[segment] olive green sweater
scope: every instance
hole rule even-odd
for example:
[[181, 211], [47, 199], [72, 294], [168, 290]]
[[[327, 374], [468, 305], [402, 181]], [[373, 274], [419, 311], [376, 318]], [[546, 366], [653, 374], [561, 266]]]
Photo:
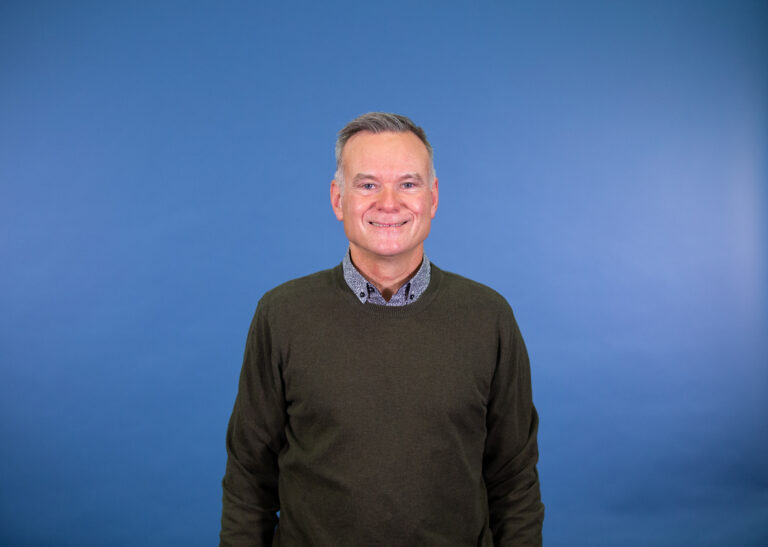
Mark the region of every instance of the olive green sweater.
[[537, 415], [532, 402], [529, 364], [525, 346], [506, 299], [485, 286], [433, 266], [431, 284], [416, 302], [399, 308], [360, 303], [345, 284], [340, 266], [283, 284], [263, 295], [249, 332], [237, 396], [227, 432], [227, 461], [224, 485], [221, 545], [415, 546], [540, 545], [543, 515], [537, 471]]

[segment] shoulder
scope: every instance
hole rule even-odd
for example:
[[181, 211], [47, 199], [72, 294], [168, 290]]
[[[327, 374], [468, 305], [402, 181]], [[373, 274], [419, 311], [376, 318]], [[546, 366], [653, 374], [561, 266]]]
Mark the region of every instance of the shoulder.
[[511, 308], [506, 298], [495, 290], [488, 286], [458, 274], [438, 269], [442, 278], [442, 282], [445, 287], [446, 297], [457, 302], [466, 302], [475, 306], [493, 309], [499, 311], [507, 312], [511, 313]]
[[269, 302], [289, 300], [297, 298], [302, 299], [318, 292], [329, 289], [335, 286], [335, 280], [334, 272], [338, 267], [319, 271], [309, 275], [287, 281], [266, 292], [261, 300]]
[[464, 323], [477, 331], [487, 330], [498, 332], [500, 337], [507, 340], [512, 339], [522, 342], [522, 336], [514, 313], [506, 298], [500, 293], [488, 286], [463, 276], [453, 273], [440, 270], [443, 288], [441, 292], [442, 305], [447, 307], [454, 316], [461, 317]]
[[496, 328], [504, 337], [519, 330], [513, 310], [505, 297], [491, 287], [455, 273], [440, 270], [442, 290], [440, 296], [441, 306], [448, 310], [449, 314], [462, 318], [467, 325], [471, 324], [478, 328]]
[[300, 313], [309, 309], [315, 309], [327, 307], [331, 301], [338, 300], [338, 283], [337, 278], [340, 265], [336, 267], [324, 270], [285, 282], [264, 293], [258, 304], [257, 312], [273, 318], [275, 314], [282, 315]]

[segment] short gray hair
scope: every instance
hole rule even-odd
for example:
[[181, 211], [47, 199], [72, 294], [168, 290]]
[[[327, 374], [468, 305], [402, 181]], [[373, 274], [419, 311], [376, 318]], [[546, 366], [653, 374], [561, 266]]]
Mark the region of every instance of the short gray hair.
[[335, 178], [340, 185], [340, 190], [343, 191], [343, 179], [342, 156], [344, 147], [350, 138], [359, 132], [368, 132], [376, 134], [386, 132], [404, 133], [410, 132], [417, 136], [426, 147], [429, 158], [429, 180], [431, 188], [436, 176], [433, 157], [433, 150], [428, 140], [424, 130], [407, 117], [398, 114], [382, 112], [369, 112], [358, 117], [347, 124], [339, 131], [335, 146], [336, 170]]

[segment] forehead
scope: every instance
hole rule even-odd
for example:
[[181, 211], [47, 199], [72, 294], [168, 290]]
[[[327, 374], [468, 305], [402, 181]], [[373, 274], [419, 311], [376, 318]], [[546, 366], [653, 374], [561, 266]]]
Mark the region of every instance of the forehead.
[[361, 132], [352, 136], [347, 142], [342, 153], [342, 160], [345, 173], [356, 173], [362, 171], [402, 171], [421, 172], [426, 176], [429, 166], [429, 155], [425, 145], [416, 135], [410, 132], [385, 132], [379, 133]]

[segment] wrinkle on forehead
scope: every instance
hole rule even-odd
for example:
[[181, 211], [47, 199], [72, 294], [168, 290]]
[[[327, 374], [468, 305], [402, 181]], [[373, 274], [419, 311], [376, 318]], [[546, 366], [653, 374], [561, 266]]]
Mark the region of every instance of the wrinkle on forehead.
[[350, 182], [362, 180], [367, 176], [367, 180], [387, 181], [402, 180], [408, 177], [415, 181], [424, 181], [434, 177], [427, 148], [417, 136], [410, 132], [401, 133], [387, 132], [379, 133], [361, 132], [351, 137], [343, 149], [340, 176]]

